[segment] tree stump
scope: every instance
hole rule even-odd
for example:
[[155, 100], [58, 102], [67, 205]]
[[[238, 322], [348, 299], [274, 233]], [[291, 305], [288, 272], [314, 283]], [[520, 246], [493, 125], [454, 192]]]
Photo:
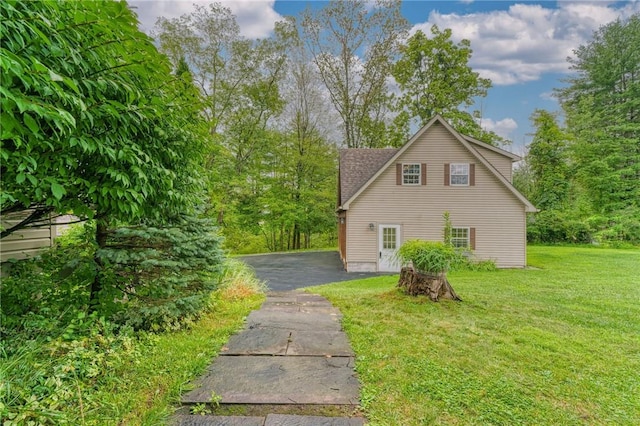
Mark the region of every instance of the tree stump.
[[406, 294], [414, 296], [421, 295], [427, 295], [432, 301], [436, 302], [441, 298], [461, 301], [448, 281], [446, 277], [446, 273], [434, 274], [427, 274], [415, 271], [412, 267], [404, 267], [401, 269], [399, 281], [397, 286]]

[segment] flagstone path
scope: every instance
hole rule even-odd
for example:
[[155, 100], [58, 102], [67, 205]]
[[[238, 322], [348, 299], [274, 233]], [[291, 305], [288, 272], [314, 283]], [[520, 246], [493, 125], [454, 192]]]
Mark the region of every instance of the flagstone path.
[[291, 291], [282, 293], [270, 293], [261, 308], [248, 316], [245, 329], [232, 337], [204, 375], [195, 382], [195, 388], [182, 397], [184, 407], [192, 407], [198, 404], [210, 404], [214, 396], [218, 400], [223, 412], [242, 411], [248, 415], [197, 415], [181, 414], [176, 416], [174, 424], [181, 426], [363, 426], [365, 420], [359, 416], [359, 384], [354, 369], [354, 354], [341, 327], [341, 313], [322, 296]]

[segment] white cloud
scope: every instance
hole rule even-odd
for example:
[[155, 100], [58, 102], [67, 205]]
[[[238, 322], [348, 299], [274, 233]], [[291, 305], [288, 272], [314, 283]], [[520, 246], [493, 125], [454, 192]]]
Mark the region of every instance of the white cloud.
[[554, 92], [544, 92], [540, 94], [539, 97], [544, 100], [547, 101], [557, 102], [558, 100]]
[[619, 17], [625, 18], [640, 11], [640, 1], [627, 2], [622, 8], [606, 2], [587, 2], [559, 1], [557, 9], [546, 8], [537, 4], [514, 4], [507, 10], [462, 15], [456, 14], [442, 14], [436, 11], [431, 12], [427, 22], [415, 26], [414, 30], [420, 29], [428, 35], [431, 25], [436, 24], [442, 29], [451, 27], [454, 40], [469, 39], [474, 52], [470, 65], [484, 77], [490, 78], [495, 85], [507, 85], [536, 80], [544, 73], [550, 72], [561, 73], [568, 71], [567, 57], [573, 55], [573, 50], [590, 40], [594, 31], [602, 25], [612, 21]]
[[480, 124], [482, 128], [488, 131], [492, 131], [501, 136], [507, 139], [511, 139], [511, 133], [516, 130], [518, 126], [515, 120], [511, 118], [505, 118], [499, 121], [495, 121], [490, 118], [481, 118]]
[[267, 37], [272, 33], [275, 22], [283, 19], [274, 9], [275, 0], [167, 0], [163, 1], [151, 0], [134, 0], [129, 2], [136, 12], [141, 23], [141, 29], [147, 33], [150, 33], [159, 17], [164, 17], [170, 19], [191, 13], [194, 9], [193, 4], [204, 5], [217, 2], [230, 9], [235, 16], [241, 30], [242, 35], [249, 38], [262, 38]]

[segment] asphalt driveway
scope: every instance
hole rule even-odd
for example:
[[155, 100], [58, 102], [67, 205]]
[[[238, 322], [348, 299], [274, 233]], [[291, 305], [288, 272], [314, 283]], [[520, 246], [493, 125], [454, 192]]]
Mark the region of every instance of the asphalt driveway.
[[271, 291], [287, 291], [309, 286], [335, 282], [352, 280], [382, 275], [378, 273], [348, 273], [344, 270], [337, 251], [323, 251], [317, 252], [283, 253], [243, 256], [238, 258], [254, 268], [259, 279], [265, 281]]

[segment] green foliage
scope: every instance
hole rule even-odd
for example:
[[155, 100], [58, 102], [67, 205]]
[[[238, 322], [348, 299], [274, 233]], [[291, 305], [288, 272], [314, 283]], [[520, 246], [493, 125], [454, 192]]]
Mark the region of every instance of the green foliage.
[[[127, 327], [118, 326], [99, 317], [97, 313], [86, 315], [75, 300], [69, 300], [66, 307], [75, 313], [58, 321], [49, 328], [42, 327], [43, 320], [36, 322], [29, 319], [32, 315], [27, 314], [19, 327], [12, 327], [16, 322], [7, 323], [3, 316], [2, 343], [0, 350], [0, 416], [5, 426], [36, 424], [48, 425], [161, 424], [166, 423], [187, 382], [203, 372], [211, 358], [233, 332], [241, 326], [243, 318], [262, 301], [261, 288], [249, 270], [242, 263], [225, 264], [225, 279], [220, 292], [214, 292], [209, 299], [209, 310], [187, 330], [158, 334], [142, 332], [134, 333]], [[3, 309], [7, 306], [3, 298]]]
[[0, 205], [4, 212], [36, 207], [34, 216], [41, 216], [51, 211], [71, 212], [80, 217], [98, 216], [131, 221], [141, 217], [161, 217], [166, 214], [189, 211], [196, 200], [201, 184], [198, 174], [204, 141], [194, 105], [181, 97], [184, 82], [171, 76], [169, 61], [155, 49], [151, 39], [139, 30], [137, 20], [124, 1], [68, 2], [64, 1], [30, 2], [8, 0], [1, 3], [2, 25], [0, 35], [3, 42], [0, 48], [0, 90], [2, 127], [0, 153], [2, 160], [2, 187]]
[[121, 328], [118, 334], [114, 334], [114, 326], [94, 315], [88, 317], [82, 311], [62, 329], [59, 336], [54, 330], [25, 341], [25, 333], [12, 334], [0, 355], [0, 416], [6, 426], [33, 424], [73, 425], [84, 421], [87, 413], [95, 408], [97, 402], [91, 398], [92, 391], [98, 387], [118, 380], [111, 372], [131, 363], [138, 362], [140, 353], [131, 334]]
[[528, 216], [527, 231], [527, 241], [531, 243], [561, 243], [565, 242], [572, 243], [590, 243], [592, 240], [592, 230], [583, 221], [574, 219], [572, 214], [556, 210], [547, 210]]
[[425, 273], [432, 273], [436, 274], [443, 273], [450, 269], [451, 265], [458, 262], [457, 259], [460, 255], [451, 245], [441, 242], [437, 242], [420, 240], [408, 240], [397, 250], [397, 256], [401, 263], [405, 265], [411, 263], [417, 271]]
[[567, 204], [570, 188], [570, 173], [566, 149], [568, 144], [568, 137], [560, 128], [554, 115], [546, 111], [537, 109], [531, 116], [531, 120], [536, 129], [526, 157], [526, 161], [532, 173], [533, 187], [530, 199], [536, 207], [542, 210], [555, 209], [562, 209]]
[[450, 214], [447, 210], [443, 214], [444, 223], [443, 232], [443, 242], [447, 245], [452, 246], [451, 235], [452, 237], [452, 223], [450, 218]]
[[464, 39], [455, 45], [451, 39], [452, 33], [450, 29], [441, 30], [435, 24], [431, 28], [431, 39], [420, 30], [416, 31], [401, 48], [401, 58], [394, 64], [392, 73], [402, 93], [398, 100], [397, 110], [406, 112], [396, 118], [398, 126], [406, 130], [410, 126], [402, 121], [412, 121], [422, 126], [438, 113], [445, 118], [460, 132], [490, 143], [501, 142], [502, 138], [491, 132], [484, 131], [476, 122], [476, 112], [470, 113], [460, 109], [472, 106], [476, 97], [484, 97], [491, 86], [491, 81], [481, 77], [468, 66], [472, 53], [469, 40]]
[[640, 105], [638, 101], [640, 97], [640, 14], [635, 14], [626, 21], [617, 20], [602, 27], [594, 33], [591, 41], [575, 50], [575, 57], [570, 59], [575, 74], [568, 79], [569, 86], [558, 91], [569, 130], [576, 138], [571, 150], [576, 180], [589, 197], [593, 211], [597, 213], [610, 214], [632, 207], [640, 207], [640, 143]]
[[406, 32], [409, 23], [400, 15], [400, 1], [377, 1], [372, 9], [365, 0], [349, 1], [331, 1], [322, 10], [308, 10], [304, 13], [301, 24], [306, 43], [336, 111], [340, 117], [344, 144], [349, 148], [379, 147], [385, 144], [384, 131], [386, 127], [384, 113], [388, 107], [389, 99], [386, 80], [390, 75], [393, 57], [397, 51], [399, 42]]
[[216, 287], [223, 262], [222, 242], [211, 220], [184, 216], [174, 221], [157, 226], [145, 224], [117, 228], [109, 232], [105, 246], [98, 251], [97, 255], [105, 266], [103, 288], [99, 297], [102, 301], [100, 311], [116, 322], [138, 329], [154, 329], [179, 328], [183, 322], [194, 320], [205, 306], [209, 295]]
[[0, 280], [0, 291], [2, 295], [1, 318], [2, 330], [13, 329], [25, 330], [35, 336], [54, 333], [82, 311], [88, 302], [88, 286], [92, 282], [96, 272], [96, 267], [93, 261], [95, 246], [93, 239], [95, 228], [92, 224], [74, 225], [68, 232], [56, 239], [55, 248], [46, 251], [36, 258], [20, 261], [16, 261], [3, 265], [9, 273]]

